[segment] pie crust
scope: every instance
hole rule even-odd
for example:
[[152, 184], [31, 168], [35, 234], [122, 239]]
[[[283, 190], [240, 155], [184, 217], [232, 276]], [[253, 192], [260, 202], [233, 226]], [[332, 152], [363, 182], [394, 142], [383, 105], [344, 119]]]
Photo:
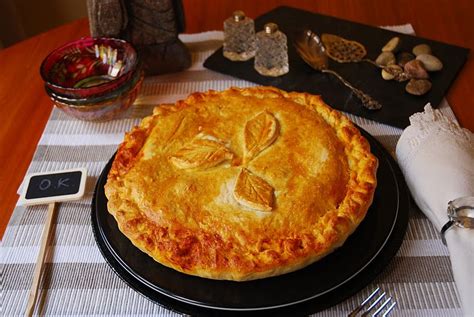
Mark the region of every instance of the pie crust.
[[114, 216], [122, 233], [137, 247], [160, 263], [184, 273], [207, 278], [241, 281], [270, 277], [297, 270], [314, 262], [341, 246], [363, 219], [372, 201], [376, 185], [377, 160], [371, 152], [367, 141], [348, 118], [325, 104], [320, 97], [304, 93], [286, 92], [270, 87], [232, 88], [221, 92], [213, 91], [193, 93], [185, 100], [157, 106], [151, 116], [144, 118], [140, 124], [127, 133], [117, 152], [105, 186], [109, 212]]

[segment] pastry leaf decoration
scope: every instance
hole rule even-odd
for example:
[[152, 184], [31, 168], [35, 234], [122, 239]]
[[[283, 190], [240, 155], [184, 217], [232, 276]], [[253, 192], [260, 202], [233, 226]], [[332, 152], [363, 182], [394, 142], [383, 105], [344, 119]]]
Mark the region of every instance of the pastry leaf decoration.
[[187, 144], [170, 157], [171, 162], [178, 168], [183, 169], [204, 169], [216, 166], [227, 160], [231, 160], [234, 155], [222, 142], [206, 139], [196, 138]]
[[[233, 160], [235, 155], [222, 141], [217, 139], [204, 138], [198, 134], [195, 138], [169, 157], [170, 162], [176, 167], [180, 169], [205, 169], [217, 166], [227, 160]], [[234, 197], [239, 204], [252, 209], [262, 211], [272, 211], [274, 204], [274, 188], [262, 178], [254, 174], [242, 166], [237, 178], [233, 192]], [[243, 165], [247, 163], [273, 143], [279, 135], [279, 127], [277, 119], [269, 112], [264, 111], [247, 121], [244, 130], [244, 146]]]
[[247, 121], [244, 132], [244, 163], [249, 161], [275, 141], [279, 134], [278, 127], [278, 122], [272, 114], [264, 111], [248, 121]]
[[241, 204], [248, 207], [262, 211], [270, 211], [273, 209], [274, 197], [274, 191], [273, 187], [260, 177], [253, 174], [247, 169], [243, 168], [238, 176], [234, 191], [234, 198]]

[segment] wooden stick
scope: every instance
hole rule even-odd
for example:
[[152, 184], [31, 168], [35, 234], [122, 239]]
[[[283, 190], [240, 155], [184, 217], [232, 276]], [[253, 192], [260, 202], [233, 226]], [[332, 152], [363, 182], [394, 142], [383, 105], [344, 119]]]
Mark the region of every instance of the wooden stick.
[[36, 299], [43, 266], [52, 225], [56, 208], [56, 202], [53, 202], [48, 205], [48, 210], [46, 222], [45, 222], [42, 235], [41, 244], [37, 260], [33, 277], [33, 282], [31, 287], [25, 316], [32, 316], [35, 306]]

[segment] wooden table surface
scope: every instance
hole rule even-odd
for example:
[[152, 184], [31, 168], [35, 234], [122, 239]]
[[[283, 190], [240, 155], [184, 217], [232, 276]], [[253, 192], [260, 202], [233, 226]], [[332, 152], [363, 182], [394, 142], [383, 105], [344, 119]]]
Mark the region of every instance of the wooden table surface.
[[[66, 42], [89, 34], [87, 19], [82, 19], [41, 34], [0, 51], [0, 206], [0, 236], [2, 236], [18, 198], [16, 191], [25, 174], [52, 109], [52, 103], [46, 95], [39, 73], [39, 66], [46, 55], [55, 48]], [[474, 0], [392, 0], [365, 0], [271, 1], [183, 0], [186, 19], [186, 33], [193, 33], [211, 30], [222, 30], [222, 21], [237, 9], [243, 9], [249, 17], [256, 17], [280, 5], [287, 5], [375, 26], [411, 23], [419, 36], [474, 49], [474, 36], [472, 31], [474, 23]], [[471, 53], [467, 62], [449, 91], [447, 98], [461, 125], [474, 132], [474, 64]]]

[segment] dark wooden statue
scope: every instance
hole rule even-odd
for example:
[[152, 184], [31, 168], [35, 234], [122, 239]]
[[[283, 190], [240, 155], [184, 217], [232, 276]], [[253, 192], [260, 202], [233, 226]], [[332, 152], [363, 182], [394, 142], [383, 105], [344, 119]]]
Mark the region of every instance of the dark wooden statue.
[[146, 75], [153, 75], [180, 71], [189, 67], [191, 63], [191, 57], [186, 47], [178, 38], [178, 33], [184, 31], [184, 14], [181, 0], [87, 0], [88, 13], [91, 33], [92, 37], [113, 37], [125, 39], [133, 44], [138, 50]]

